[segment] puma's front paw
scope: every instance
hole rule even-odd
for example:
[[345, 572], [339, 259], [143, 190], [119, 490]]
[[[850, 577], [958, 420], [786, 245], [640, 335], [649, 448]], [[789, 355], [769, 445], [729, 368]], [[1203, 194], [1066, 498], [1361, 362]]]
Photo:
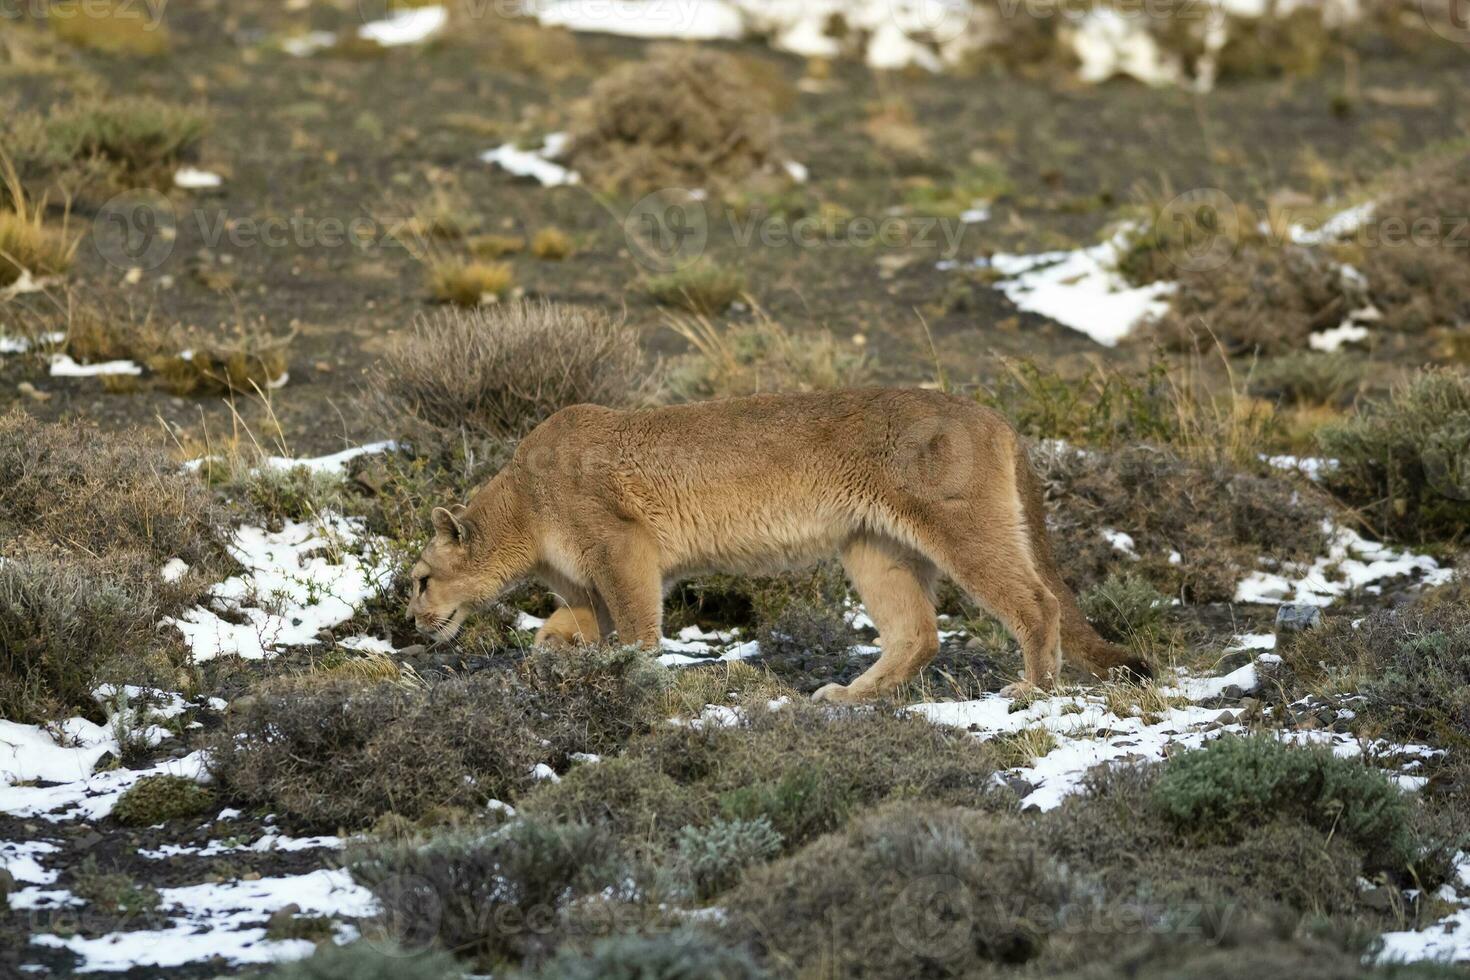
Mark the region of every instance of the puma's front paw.
[[812, 695], [813, 701], [847, 704], [853, 703], [857, 700], [852, 694], [847, 686], [836, 683], [830, 683], [815, 691]]
[[1013, 699], [1028, 699], [1045, 694], [1040, 687], [1026, 680], [1022, 680], [1006, 686], [999, 691], [1000, 696]]

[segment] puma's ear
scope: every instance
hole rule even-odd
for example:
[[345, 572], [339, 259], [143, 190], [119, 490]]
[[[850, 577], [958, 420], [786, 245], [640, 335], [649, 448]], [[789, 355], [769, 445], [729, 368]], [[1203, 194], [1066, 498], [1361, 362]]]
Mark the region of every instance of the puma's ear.
[[464, 543], [466, 535], [464, 524], [459, 520], [457, 515], [464, 512], [466, 508], [462, 505], [456, 504], [452, 508], [436, 507], [431, 515], [436, 534], [460, 544]]

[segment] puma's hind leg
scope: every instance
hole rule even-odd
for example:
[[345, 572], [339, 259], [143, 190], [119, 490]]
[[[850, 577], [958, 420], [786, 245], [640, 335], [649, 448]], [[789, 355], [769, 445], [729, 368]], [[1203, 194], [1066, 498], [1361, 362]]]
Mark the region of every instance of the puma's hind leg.
[[933, 589], [937, 571], [930, 562], [894, 542], [874, 537], [860, 537], [845, 546], [842, 557], [845, 570], [879, 632], [880, 658], [850, 685], [828, 684], [813, 694], [814, 699], [848, 703], [880, 697], [915, 677], [937, 654], [939, 646]]

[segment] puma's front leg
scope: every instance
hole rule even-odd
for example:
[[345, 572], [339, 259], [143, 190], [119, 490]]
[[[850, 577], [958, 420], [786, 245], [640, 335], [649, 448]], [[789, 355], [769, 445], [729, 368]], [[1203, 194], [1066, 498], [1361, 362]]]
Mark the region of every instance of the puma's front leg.
[[656, 546], [642, 535], [635, 532], [598, 550], [588, 571], [595, 590], [604, 603], [621, 643], [657, 650], [661, 639], [662, 597], [662, 579]]
[[599, 642], [602, 636], [596, 611], [590, 602], [583, 605], [565, 605], [558, 608], [535, 633], [534, 643], [538, 646], [572, 646], [593, 645]]

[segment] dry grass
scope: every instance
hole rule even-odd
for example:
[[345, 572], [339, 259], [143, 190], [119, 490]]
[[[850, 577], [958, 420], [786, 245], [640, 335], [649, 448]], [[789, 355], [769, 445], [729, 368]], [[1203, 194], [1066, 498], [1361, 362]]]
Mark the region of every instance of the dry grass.
[[469, 250], [476, 258], [493, 260], [524, 251], [527, 246], [525, 238], [517, 235], [498, 234], [490, 233], [470, 237], [466, 241]]
[[871, 380], [871, 366], [861, 350], [844, 344], [825, 330], [796, 335], [758, 309], [752, 322], [721, 327], [705, 316], [670, 316], [667, 324], [691, 346], [691, 353], [674, 360], [668, 383], [674, 395], [682, 399], [725, 397], [777, 391], [810, 391], [859, 385]]
[[1013, 732], [1004, 733], [988, 740], [987, 745], [994, 755], [997, 765], [1002, 768], [1014, 768], [1028, 765], [1052, 751], [1058, 744], [1056, 738], [1050, 730], [1042, 726], [1036, 726]]
[[532, 239], [530, 247], [532, 254], [541, 259], [551, 261], [559, 261], [571, 256], [573, 249], [573, 243], [571, 237], [556, 227], [541, 228]]
[[0, 150], [0, 159], [8, 205], [0, 214], [0, 287], [9, 286], [28, 273], [36, 278], [61, 274], [69, 269], [81, 238], [68, 236], [69, 213], [63, 217], [60, 228], [53, 227], [45, 220], [45, 202], [33, 203], [29, 202], [14, 165], [8, 156]]
[[427, 271], [429, 293], [438, 301], [464, 307], [472, 307], [497, 300], [514, 286], [514, 272], [509, 264], [452, 258], [431, 258]]
[[[172, 44], [168, 28], [162, 21], [163, 5], [124, 2], [120, 0], [92, 0], [88, 3], [52, 5], [48, 17], [55, 35], [73, 46], [111, 56], [140, 57], [155, 57], [166, 53]], [[157, 18], [149, 12], [156, 9]]]
[[164, 181], [173, 167], [193, 156], [208, 126], [208, 116], [203, 109], [174, 105], [144, 95], [118, 98], [85, 100], [56, 111], [47, 124], [52, 141], [73, 159], [99, 157], [114, 165], [124, 182], [132, 185]]
[[458, 443], [462, 434], [491, 439], [517, 438], [562, 407], [585, 402], [621, 407], [644, 401], [652, 385], [634, 329], [599, 312], [557, 304], [527, 301], [497, 305], [470, 312], [453, 311], [419, 319], [367, 378], [368, 406], [390, 430], [414, 439]]
[[668, 272], [647, 277], [643, 282], [643, 288], [655, 301], [663, 305], [679, 307], [701, 316], [713, 316], [724, 312], [746, 289], [746, 279], [741, 271], [702, 258], [684, 267]]

